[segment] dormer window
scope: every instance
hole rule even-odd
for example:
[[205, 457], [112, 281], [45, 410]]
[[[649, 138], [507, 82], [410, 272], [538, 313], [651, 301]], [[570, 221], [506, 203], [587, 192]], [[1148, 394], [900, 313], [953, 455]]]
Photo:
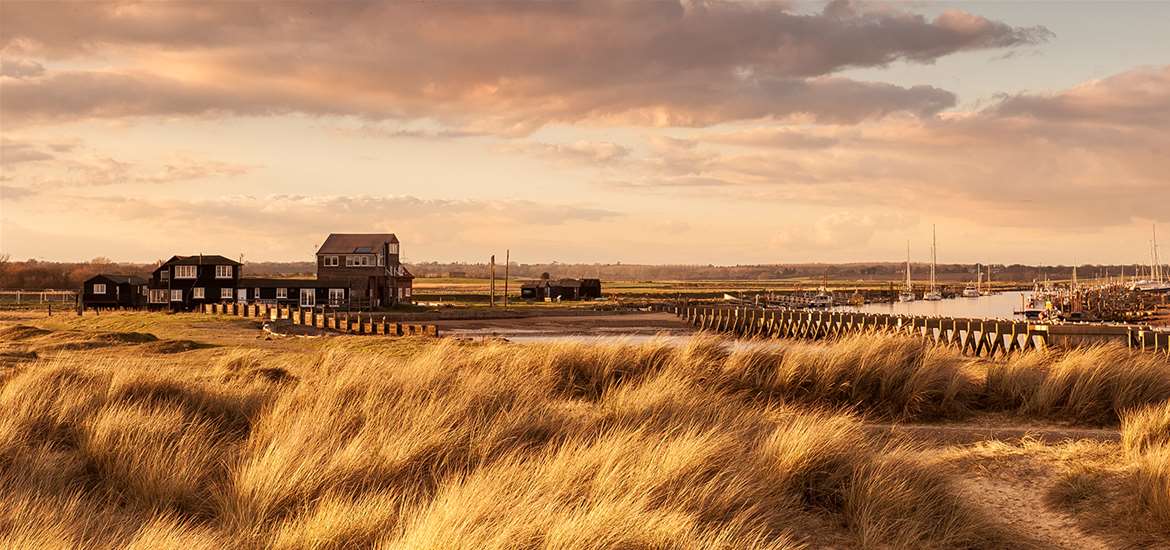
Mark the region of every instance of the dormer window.
[[395, 243], [391, 242], [393, 243], [388, 243], [388, 248], [389, 254], [394, 255], [399, 254], [399, 243]]
[[224, 278], [228, 278], [229, 279], [233, 277], [233, 266], [229, 265], [216, 265], [216, 279]]
[[175, 266], [175, 279], [196, 279], [197, 267], [193, 265], [181, 265], [179, 266]]

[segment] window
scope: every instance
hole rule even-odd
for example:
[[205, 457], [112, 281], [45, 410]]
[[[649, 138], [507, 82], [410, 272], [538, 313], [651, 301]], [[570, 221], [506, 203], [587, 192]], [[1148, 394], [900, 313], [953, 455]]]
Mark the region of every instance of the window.
[[394, 255], [400, 254], [399, 253], [399, 244], [397, 243], [389, 243], [388, 246], [389, 254]]
[[96, 295], [102, 294], [106, 294], [106, 284], [94, 283], [92, 293]]
[[216, 265], [216, 278], [232, 278], [233, 274], [233, 266], [229, 265]]
[[353, 267], [354, 263], [354, 256], [345, 256], [345, 266], [348, 267]]
[[334, 306], [339, 305], [343, 303], [345, 298], [345, 289], [339, 288], [330, 288], [329, 291], [329, 304]]
[[142, 285], [141, 290], [143, 296], [148, 296], [148, 287], [144, 286], [143, 287]]
[[182, 265], [174, 267], [176, 279], [193, 279], [197, 277], [197, 266], [191, 265]]
[[238, 290], [238, 300], [241, 301], [246, 301], [247, 299], [247, 294], [248, 292], [246, 288], [241, 288], [239, 289]]
[[234, 294], [234, 290], [231, 288], [221, 288], [221, 299], [229, 299], [233, 298]]
[[287, 299], [287, 293], [288, 289], [286, 288], [277, 288], [276, 291], [276, 298], [279, 299]]
[[192, 299], [204, 299], [205, 295], [205, 289], [201, 287], [196, 287], [192, 289]]
[[385, 260], [384, 255], [380, 254], [378, 254], [377, 259], [377, 265], [380, 266], [384, 266], [385, 264]]
[[176, 301], [181, 302], [183, 301], [183, 291], [180, 289], [174, 289], [176, 290], [171, 290], [170, 294], [170, 298], [172, 302]]
[[159, 277], [161, 281], [168, 281], [169, 279], [169, 270], [165, 269], [164, 269], [159, 272]]
[[407, 287], [403, 290], [405, 291], [405, 296], [407, 297], [411, 297], [412, 295], [412, 289], [411, 287]]
[[339, 256], [323, 256], [323, 265], [327, 267], [335, 267], [339, 266]]
[[166, 303], [166, 289], [149, 289], [149, 303]]

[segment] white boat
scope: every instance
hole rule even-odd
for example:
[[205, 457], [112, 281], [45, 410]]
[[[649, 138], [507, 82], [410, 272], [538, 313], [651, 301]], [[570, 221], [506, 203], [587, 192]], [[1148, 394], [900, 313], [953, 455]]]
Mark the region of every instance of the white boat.
[[937, 238], [935, 226], [932, 226], [932, 260], [930, 274], [929, 290], [923, 296], [923, 300], [932, 301], [942, 300], [942, 295], [936, 288], [936, 274], [937, 252]]
[[969, 298], [977, 298], [981, 296], [981, 293], [975, 285], [968, 284], [962, 291], [962, 296]]
[[913, 302], [916, 298], [913, 290], [911, 276], [910, 247], [908, 240], [907, 245], [907, 257], [905, 273], [906, 274], [905, 283], [905, 287], [898, 295], [898, 302]]
[[833, 306], [834, 302], [831, 294], [830, 294], [824, 289], [822, 289], [808, 301], [808, 306], [812, 308], [828, 308]]

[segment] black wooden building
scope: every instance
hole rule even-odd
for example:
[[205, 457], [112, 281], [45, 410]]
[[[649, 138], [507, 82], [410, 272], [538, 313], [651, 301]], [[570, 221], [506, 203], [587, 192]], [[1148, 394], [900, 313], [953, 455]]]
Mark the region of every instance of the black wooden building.
[[601, 298], [601, 283], [599, 279], [564, 279], [554, 280], [547, 278], [542, 278], [541, 280], [522, 284], [521, 289], [521, 298], [529, 300], [584, 300]]
[[219, 255], [194, 255], [192, 256], [174, 256], [154, 270], [149, 281], [147, 306], [153, 309], [165, 308], [178, 311], [195, 310], [203, 303], [216, 303], [240, 299], [236, 291], [241, 274], [241, 263]]
[[351, 282], [346, 280], [298, 279], [286, 278], [241, 278], [238, 283], [238, 296], [247, 302], [287, 306], [312, 307], [326, 306], [335, 307], [344, 307], [350, 304], [351, 295], [354, 291], [350, 286]]
[[83, 284], [81, 299], [83, 308], [139, 308], [145, 306], [147, 299], [147, 280], [141, 277], [131, 275], [111, 274], [98, 274], [86, 280]]

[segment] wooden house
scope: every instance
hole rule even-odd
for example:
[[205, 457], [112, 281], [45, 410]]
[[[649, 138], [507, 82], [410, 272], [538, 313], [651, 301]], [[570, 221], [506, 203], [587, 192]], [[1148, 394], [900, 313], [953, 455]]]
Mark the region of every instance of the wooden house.
[[247, 300], [246, 289], [237, 290], [242, 264], [220, 255], [194, 255], [192, 256], [174, 256], [154, 270], [148, 283], [148, 307], [155, 309], [169, 309], [179, 311], [194, 310], [204, 303], [212, 303], [236, 300]]
[[549, 300], [556, 301], [587, 300], [601, 297], [601, 284], [599, 279], [563, 279], [555, 280], [545, 277], [540, 280], [521, 284], [521, 298], [528, 300]]
[[400, 262], [400, 243], [394, 234], [346, 234], [334, 233], [329, 236], [317, 252], [317, 280], [326, 282], [328, 288], [349, 288], [348, 300], [355, 307], [383, 307], [411, 301], [413, 276]]
[[141, 277], [130, 275], [106, 274], [98, 274], [86, 280], [83, 284], [81, 295], [81, 304], [83, 308], [123, 308], [128, 309], [146, 306], [147, 296], [147, 280]]
[[245, 294], [247, 302], [296, 307], [348, 307], [351, 290], [345, 281], [310, 279], [266, 278], [240, 278], [238, 292]]

